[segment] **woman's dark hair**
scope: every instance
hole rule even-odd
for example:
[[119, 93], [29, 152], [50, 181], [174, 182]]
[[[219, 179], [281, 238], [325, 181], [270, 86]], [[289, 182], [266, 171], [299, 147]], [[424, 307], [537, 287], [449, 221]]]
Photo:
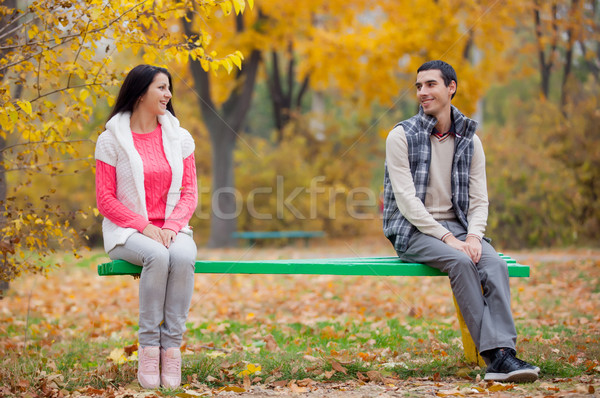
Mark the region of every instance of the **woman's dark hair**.
[[[417, 73], [422, 71], [431, 70], [440, 70], [443, 79], [447, 88], [453, 80], [458, 85], [456, 72], [453, 67], [449, 64], [443, 61], [439, 60], [435, 60], [433, 61], [429, 61], [425, 63], [418, 68]], [[452, 96], [453, 99], [456, 92], [456, 90]]]
[[[118, 113], [123, 112], [133, 112], [134, 108], [138, 101], [146, 92], [156, 75], [160, 73], [167, 75], [171, 92], [173, 91], [171, 74], [165, 68], [149, 65], [142, 64], [135, 67], [128, 73], [121, 87], [115, 104], [108, 120]], [[167, 110], [175, 115], [171, 99], [167, 105]]]

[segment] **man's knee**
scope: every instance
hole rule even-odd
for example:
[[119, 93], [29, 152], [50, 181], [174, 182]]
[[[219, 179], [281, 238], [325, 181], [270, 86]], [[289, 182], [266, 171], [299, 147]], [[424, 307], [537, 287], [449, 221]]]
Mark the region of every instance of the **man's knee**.
[[468, 255], [462, 252], [456, 250], [456, 253], [452, 253], [445, 261], [445, 269], [443, 269], [448, 275], [451, 279], [458, 278], [464, 275], [470, 275], [477, 274], [477, 270], [475, 264]]

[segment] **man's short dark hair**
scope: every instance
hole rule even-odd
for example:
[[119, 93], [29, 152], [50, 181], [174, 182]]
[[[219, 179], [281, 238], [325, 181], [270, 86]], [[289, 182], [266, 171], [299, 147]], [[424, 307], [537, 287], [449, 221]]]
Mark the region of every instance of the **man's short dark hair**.
[[[418, 68], [417, 73], [422, 71], [433, 70], [440, 70], [443, 79], [446, 86], [448, 87], [451, 82], [455, 81], [456, 85], [458, 85], [457, 76], [455, 71], [453, 67], [449, 64], [443, 61], [439, 60], [433, 60], [425, 63]], [[452, 94], [452, 99], [456, 92]]]

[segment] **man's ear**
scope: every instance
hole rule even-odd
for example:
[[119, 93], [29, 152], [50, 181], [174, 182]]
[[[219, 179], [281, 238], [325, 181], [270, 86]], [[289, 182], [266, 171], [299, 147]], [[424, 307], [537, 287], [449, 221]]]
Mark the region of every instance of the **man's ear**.
[[450, 94], [455, 94], [456, 92], [457, 86], [456, 81], [452, 80], [448, 86], [450, 91]]

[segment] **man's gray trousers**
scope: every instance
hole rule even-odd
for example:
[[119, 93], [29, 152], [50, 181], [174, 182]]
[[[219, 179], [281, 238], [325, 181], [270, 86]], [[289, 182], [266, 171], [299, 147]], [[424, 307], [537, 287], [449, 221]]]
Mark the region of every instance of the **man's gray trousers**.
[[[510, 290], [507, 264], [499, 256], [488, 242], [482, 240], [482, 255], [480, 261], [476, 264], [464, 253], [451, 247], [440, 240], [422, 233], [417, 230], [412, 235], [406, 252], [397, 254], [403, 261], [423, 263], [436, 268], [448, 274], [452, 290], [473, 340], [479, 352], [501, 347], [505, 347], [515, 349], [517, 335], [510, 305]], [[460, 223], [453, 221], [440, 221], [458, 240], [465, 241], [468, 233]]]

